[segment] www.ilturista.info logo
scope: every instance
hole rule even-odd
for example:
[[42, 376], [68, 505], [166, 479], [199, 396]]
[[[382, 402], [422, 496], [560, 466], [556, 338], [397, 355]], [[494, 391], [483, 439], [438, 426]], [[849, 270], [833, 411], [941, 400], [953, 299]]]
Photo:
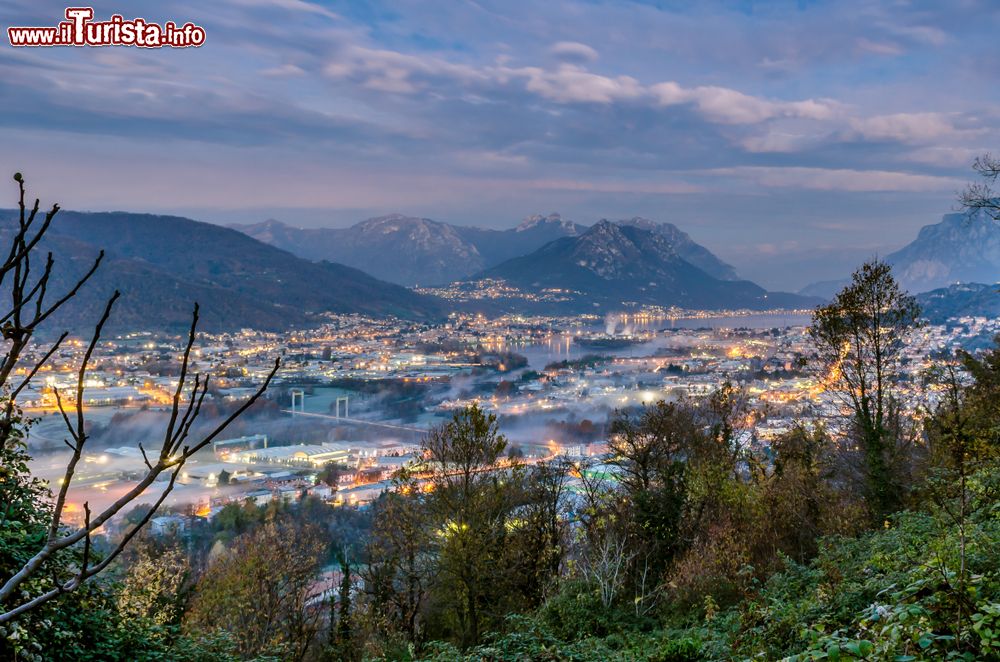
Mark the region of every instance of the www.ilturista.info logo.
[[204, 28], [189, 22], [179, 27], [173, 20], [161, 25], [138, 18], [127, 20], [115, 13], [108, 21], [93, 21], [94, 11], [89, 7], [70, 7], [65, 10], [66, 21], [61, 21], [56, 27], [7, 27], [10, 45], [18, 47], [87, 46], [132, 46], [146, 48], [170, 47], [174, 48], [199, 47], [205, 42], [206, 34]]

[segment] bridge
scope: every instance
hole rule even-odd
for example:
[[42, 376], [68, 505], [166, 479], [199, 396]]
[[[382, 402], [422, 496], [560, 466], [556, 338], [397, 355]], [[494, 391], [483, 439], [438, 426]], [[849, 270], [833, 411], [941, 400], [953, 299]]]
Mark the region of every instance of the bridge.
[[281, 412], [291, 414], [294, 416], [301, 416], [317, 418], [343, 423], [372, 426], [401, 431], [423, 434], [428, 432], [429, 428], [423, 427], [409, 426], [362, 419], [352, 418], [345, 416], [337, 416], [328, 414], [312, 413], [303, 411], [299, 409], [283, 409]]

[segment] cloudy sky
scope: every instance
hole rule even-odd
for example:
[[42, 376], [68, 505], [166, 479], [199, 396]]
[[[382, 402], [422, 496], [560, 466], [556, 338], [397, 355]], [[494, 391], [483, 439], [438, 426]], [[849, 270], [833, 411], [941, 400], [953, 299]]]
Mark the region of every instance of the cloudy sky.
[[[302, 0], [224, 0], [180, 2], [93, 2], [98, 20], [119, 13], [152, 21], [194, 22], [207, 28], [207, 42], [201, 49], [145, 51], [129, 48], [0, 49], [0, 161], [3, 171], [23, 170], [36, 194], [75, 209], [174, 212], [216, 222], [252, 222], [272, 217], [300, 226], [340, 226], [393, 211], [472, 225], [510, 227], [529, 214], [556, 211], [581, 223], [639, 215], [675, 223], [750, 277], [769, 287], [797, 288], [813, 280], [840, 276], [859, 260], [903, 245], [953, 207], [975, 154], [1000, 147], [1000, 5], [989, 1], [655, 2], [548, 0], [405, 0], [325, 3]], [[56, 25], [66, 5], [37, 0], [4, 0], [0, 10], [1, 25]]]

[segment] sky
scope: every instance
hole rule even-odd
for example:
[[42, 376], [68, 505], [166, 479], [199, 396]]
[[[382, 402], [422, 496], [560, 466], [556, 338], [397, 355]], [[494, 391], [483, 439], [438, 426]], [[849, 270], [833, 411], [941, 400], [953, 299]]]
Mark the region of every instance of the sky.
[[[23, 171], [33, 194], [73, 209], [174, 213], [217, 223], [250, 223], [272, 218], [303, 227], [342, 227], [372, 216], [396, 212], [467, 225], [509, 228], [530, 214], [557, 212], [580, 223], [638, 216], [674, 223], [753, 280], [772, 289], [796, 289], [812, 281], [842, 277], [864, 258], [889, 252], [913, 240], [918, 230], [956, 208], [956, 195], [972, 177], [971, 159], [1000, 145], [1000, 3], [983, 1], [669, 2], [610, 0], [394, 0], [390, 2], [314, 2], [307, 0], [222, 0], [181, 2], [93, 2], [98, 21], [116, 13], [160, 23], [191, 21], [206, 28], [206, 43], [195, 49], [79, 48], [17, 49], [0, 44], [0, 172]], [[46, 0], [3, 0], [1, 25], [56, 25], [66, 7]]]

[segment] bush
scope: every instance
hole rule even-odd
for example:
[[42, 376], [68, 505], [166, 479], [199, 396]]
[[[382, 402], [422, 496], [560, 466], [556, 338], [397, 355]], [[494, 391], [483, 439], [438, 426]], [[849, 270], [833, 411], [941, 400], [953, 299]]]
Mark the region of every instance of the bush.
[[605, 609], [596, 590], [583, 581], [573, 581], [565, 584], [560, 591], [545, 603], [539, 613], [540, 619], [556, 636], [565, 641], [574, 641], [590, 637], [604, 637], [628, 627], [634, 627], [634, 616], [630, 619], [628, 613], [615, 606]]
[[702, 645], [700, 640], [689, 637], [685, 637], [677, 639], [670, 639], [664, 642], [656, 652], [649, 658], [651, 662], [698, 662], [705, 659], [702, 652]]

